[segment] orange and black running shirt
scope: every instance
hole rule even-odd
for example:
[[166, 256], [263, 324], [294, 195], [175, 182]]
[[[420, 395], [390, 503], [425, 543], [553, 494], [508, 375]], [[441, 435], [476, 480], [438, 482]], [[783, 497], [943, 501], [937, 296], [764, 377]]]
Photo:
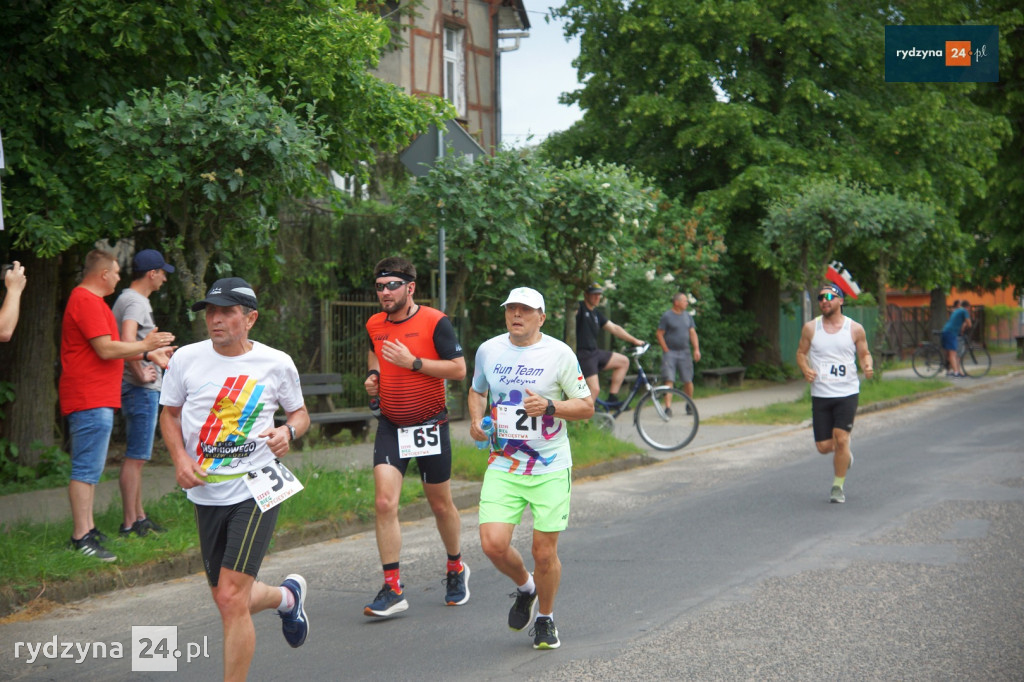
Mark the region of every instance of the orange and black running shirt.
[[387, 362], [381, 355], [381, 347], [385, 340], [401, 341], [417, 358], [450, 360], [464, 356], [450, 321], [441, 311], [420, 305], [412, 316], [399, 322], [390, 322], [383, 311], [371, 317], [366, 325], [380, 369], [379, 394], [382, 414], [395, 425], [403, 427], [421, 424], [441, 414], [446, 408], [444, 380]]

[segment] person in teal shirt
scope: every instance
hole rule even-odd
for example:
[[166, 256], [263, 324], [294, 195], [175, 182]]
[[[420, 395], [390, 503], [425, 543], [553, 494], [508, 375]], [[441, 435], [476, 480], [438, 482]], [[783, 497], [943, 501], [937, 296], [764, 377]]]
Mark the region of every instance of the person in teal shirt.
[[954, 377], [962, 377], [966, 376], [959, 362], [958, 348], [959, 338], [971, 325], [970, 315], [968, 308], [969, 304], [966, 300], [962, 301], [954, 300], [953, 305], [953, 310], [942, 330], [941, 337], [942, 348], [947, 352], [948, 366], [947, 376]]

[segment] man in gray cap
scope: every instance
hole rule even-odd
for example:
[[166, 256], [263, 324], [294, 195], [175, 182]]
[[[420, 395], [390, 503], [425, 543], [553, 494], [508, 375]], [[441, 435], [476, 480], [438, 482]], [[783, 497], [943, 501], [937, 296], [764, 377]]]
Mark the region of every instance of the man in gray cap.
[[[202, 555], [214, 601], [221, 614], [224, 636], [224, 679], [245, 679], [256, 647], [252, 613], [275, 608], [281, 617], [284, 637], [291, 647], [301, 647], [308, 633], [308, 619], [305, 612], [306, 582], [300, 574], [289, 574], [277, 588], [255, 580], [271, 540], [281, 501], [302, 487], [279, 460], [289, 452], [291, 442], [305, 433], [311, 423], [303, 401], [297, 369], [289, 355], [247, 338], [258, 317], [258, 300], [251, 286], [238, 276], [216, 280], [205, 298], [191, 307], [193, 311], [204, 310], [209, 339], [186, 346], [175, 352], [165, 374], [159, 403], [165, 407], [160, 417], [161, 432], [175, 465], [176, 479], [194, 505]], [[275, 428], [274, 414], [280, 406], [286, 412], [286, 424]]]
[[[123, 507], [123, 522], [118, 533], [123, 537], [134, 535], [140, 537], [152, 532], [164, 532], [164, 528], [150, 519], [145, 512], [142, 501], [142, 467], [151, 457], [159, 406], [159, 397], [162, 380], [162, 369], [150, 359], [147, 352], [138, 359], [125, 361], [121, 387], [121, 408], [125, 426], [126, 447], [119, 478]], [[137, 252], [133, 259], [133, 281], [121, 293], [112, 308], [122, 340], [142, 340], [156, 327], [149, 298], [167, 282], [167, 274], [175, 271], [174, 266], [167, 264], [159, 251], [148, 249]]]

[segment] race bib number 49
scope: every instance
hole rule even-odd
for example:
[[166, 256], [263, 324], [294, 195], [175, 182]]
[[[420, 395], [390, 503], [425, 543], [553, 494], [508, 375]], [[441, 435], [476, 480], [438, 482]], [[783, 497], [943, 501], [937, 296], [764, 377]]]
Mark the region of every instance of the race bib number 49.
[[441, 454], [440, 424], [435, 424], [398, 428], [399, 454], [402, 459], [436, 455]]
[[837, 382], [846, 380], [850, 376], [855, 374], [853, 367], [843, 364], [829, 364], [827, 363], [820, 366], [818, 373], [820, 379], [825, 382]]
[[303, 485], [298, 480], [283, 464], [276, 460], [256, 472], [252, 472], [244, 477], [245, 482], [262, 512], [266, 512], [303, 489]]
[[512, 405], [498, 404], [497, 409], [497, 435], [499, 439], [514, 440], [528, 440], [540, 438], [541, 417], [531, 417], [527, 415], [525, 408], [521, 405]]

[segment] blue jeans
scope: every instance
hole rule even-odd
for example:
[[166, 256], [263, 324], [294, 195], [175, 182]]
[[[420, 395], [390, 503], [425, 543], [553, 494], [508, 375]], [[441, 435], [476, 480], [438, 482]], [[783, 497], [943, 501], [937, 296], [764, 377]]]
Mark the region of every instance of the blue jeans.
[[122, 413], [125, 423], [126, 450], [125, 458], [147, 461], [151, 458], [159, 406], [159, 391], [122, 382]]
[[71, 458], [72, 462], [71, 479], [94, 485], [98, 483], [106, 462], [113, 423], [114, 409], [109, 407], [103, 407], [73, 412], [67, 416], [71, 440]]

